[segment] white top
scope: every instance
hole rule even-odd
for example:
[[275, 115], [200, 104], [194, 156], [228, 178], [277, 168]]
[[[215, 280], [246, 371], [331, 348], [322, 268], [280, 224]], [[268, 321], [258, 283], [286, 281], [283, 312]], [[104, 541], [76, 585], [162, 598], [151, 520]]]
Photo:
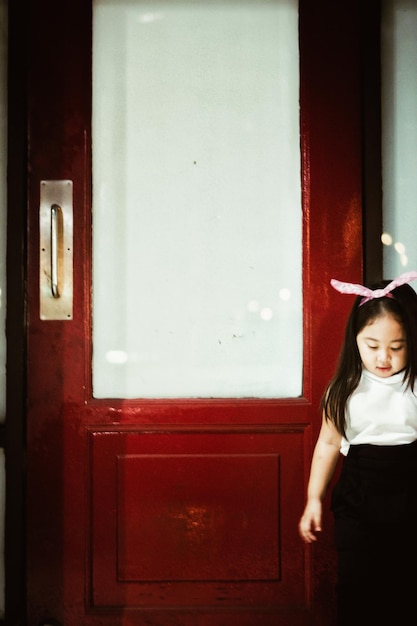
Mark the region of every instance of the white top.
[[[346, 438], [342, 438], [341, 453], [347, 455], [350, 445], [360, 444], [389, 445], [397, 445], [411, 443], [417, 439], [417, 396], [410, 391], [403, 383], [403, 371], [387, 378], [381, 378], [364, 369], [358, 386], [352, 394], [347, 404], [346, 417]], [[417, 385], [415, 390], [417, 394]]]

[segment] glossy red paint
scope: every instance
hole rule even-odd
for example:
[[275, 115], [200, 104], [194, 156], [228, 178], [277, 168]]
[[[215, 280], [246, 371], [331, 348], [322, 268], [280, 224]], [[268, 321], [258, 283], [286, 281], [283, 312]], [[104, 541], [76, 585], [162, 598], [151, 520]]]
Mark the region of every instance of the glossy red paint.
[[[193, 626], [271, 626], [279, 620], [292, 626], [331, 625], [334, 561], [330, 518], [322, 541], [313, 553], [296, 536], [312, 447], [320, 422], [319, 399], [333, 367], [350, 301], [330, 290], [330, 277], [359, 281], [362, 273], [358, 18], [352, 4], [300, 1], [301, 100], [304, 239], [304, 397], [292, 400], [95, 401], [91, 396], [91, 253], [90, 66], [91, 4], [85, 0], [73, 0], [64, 10], [53, 0], [33, 0], [31, 19], [29, 101], [29, 134], [30, 154], [28, 226], [28, 279], [27, 552], [28, 626], [34, 626], [49, 618], [69, 626], [125, 626], [147, 624]], [[74, 320], [46, 322], [39, 320], [38, 275], [38, 224], [39, 188], [41, 179], [70, 179], [74, 181]]]
[[[302, 604], [304, 600], [304, 582], [296, 573], [304, 569], [304, 551], [297, 538], [291, 515], [280, 517], [282, 509], [298, 509], [302, 503], [302, 493], [295, 494], [290, 491], [290, 482], [282, 478], [282, 471], [296, 472], [303, 445], [303, 427], [287, 432], [261, 432], [249, 435], [236, 428], [231, 432], [212, 429], [202, 436], [199, 429], [185, 431], [143, 432], [130, 428], [90, 432], [90, 452], [92, 459], [91, 495], [93, 521], [90, 607], [138, 606], [145, 592], [149, 603], [168, 606], [201, 608], [205, 606], [235, 608], [237, 600], [240, 608], [267, 608]], [[282, 568], [284, 557], [290, 549], [292, 557], [291, 567]], [[190, 596], [190, 582], [194, 591]]]

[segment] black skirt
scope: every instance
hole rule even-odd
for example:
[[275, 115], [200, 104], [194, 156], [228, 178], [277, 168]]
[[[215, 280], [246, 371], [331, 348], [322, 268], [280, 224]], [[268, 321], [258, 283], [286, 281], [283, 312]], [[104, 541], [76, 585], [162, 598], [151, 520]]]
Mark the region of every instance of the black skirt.
[[338, 554], [338, 570], [337, 591], [339, 626], [370, 624], [408, 626], [417, 624], [417, 441], [412, 444], [395, 446], [353, 445], [344, 460], [340, 477], [332, 493], [331, 506], [335, 519], [335, 541]]

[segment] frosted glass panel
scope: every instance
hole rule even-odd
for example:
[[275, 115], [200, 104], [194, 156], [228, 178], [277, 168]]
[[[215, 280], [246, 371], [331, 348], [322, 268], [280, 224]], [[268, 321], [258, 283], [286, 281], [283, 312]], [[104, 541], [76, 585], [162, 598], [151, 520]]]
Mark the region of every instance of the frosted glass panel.
[[157, 398], [196, 397], [296, 397], [302, 393], [302, 227], [299, 132], [298, 4], [294, 0], [162, 2], [95, 0], [94, 5], [93, 56], [93, 384], [94, 397]]
[[383, 211], [384, 274], [387, 278], [394, 277], [407, 270], [417, 269], [417, 248], [416, 244], [417, 228], [417, 178], [416, 173], [417, 151], [417, 6], [416, 0], [385, 0], [382, 4], [381, 52], [382, 64], [382, 139]]

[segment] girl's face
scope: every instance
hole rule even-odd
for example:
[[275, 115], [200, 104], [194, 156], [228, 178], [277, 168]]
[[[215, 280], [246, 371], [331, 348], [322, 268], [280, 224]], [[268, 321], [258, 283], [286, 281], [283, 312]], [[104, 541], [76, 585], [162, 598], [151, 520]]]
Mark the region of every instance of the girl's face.
[[368, 371], [377, 376], [385, 378], [397, 373], [405, 368], [407, 361], [407, 348], [405, 332], [402, 325], [398, 322], [396, 318], [389, 314], [385, 314], [375, 319], [363, 328], [358, 334], [356, 339], [359, 352], [363, 365]]

